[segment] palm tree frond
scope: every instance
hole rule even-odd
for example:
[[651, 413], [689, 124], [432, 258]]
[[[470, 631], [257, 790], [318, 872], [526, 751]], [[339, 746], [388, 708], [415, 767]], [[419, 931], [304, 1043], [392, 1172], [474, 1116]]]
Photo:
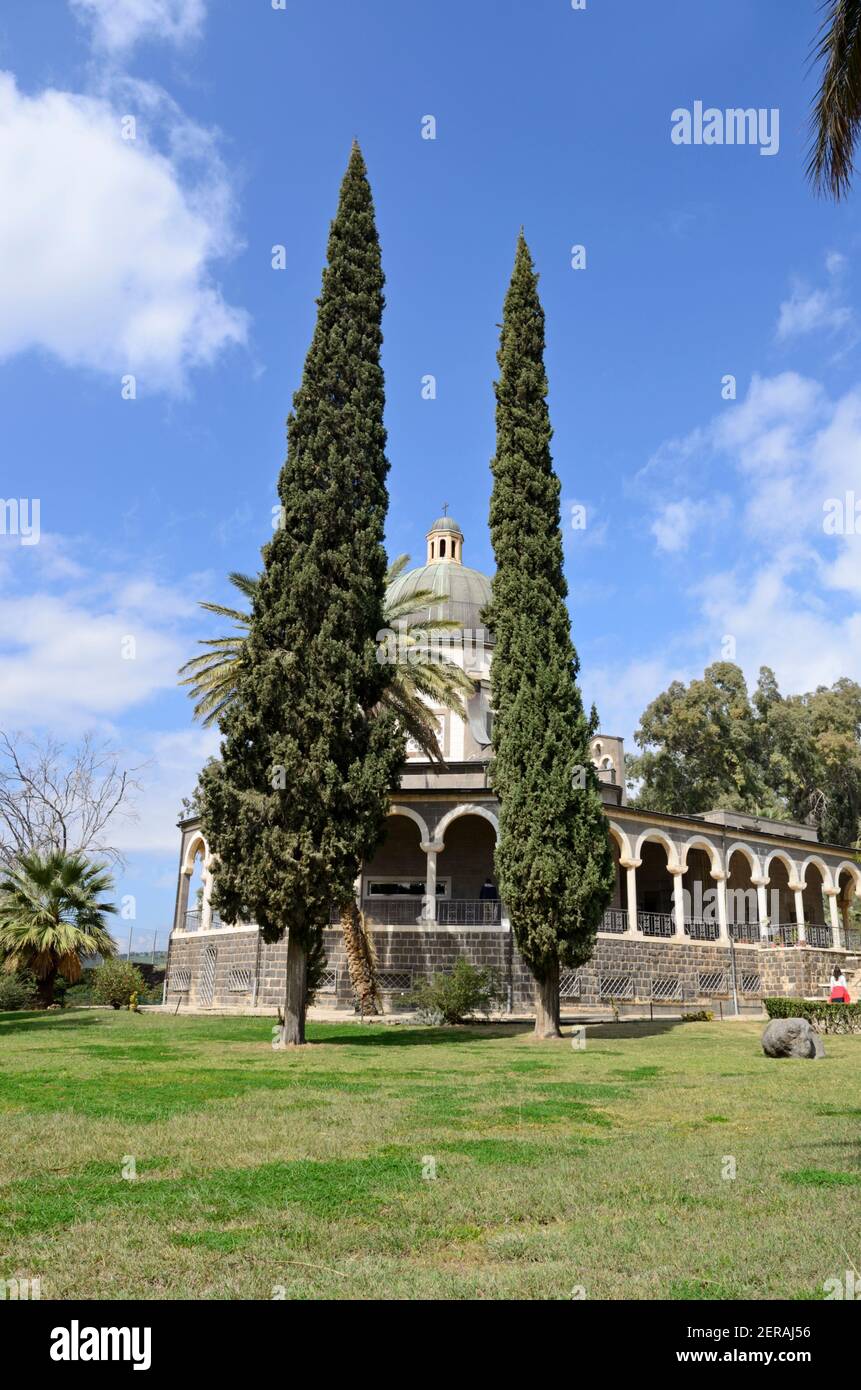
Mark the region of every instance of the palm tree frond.
[[824, 65], [820, 85], [811, 113], [812, 142], [806, 173], [815, 190], [838, 201], [848, 193], [854, 169], [854, 160], [861, 122], [861, 0], [831, 0], [812, 53], [812, 62]]

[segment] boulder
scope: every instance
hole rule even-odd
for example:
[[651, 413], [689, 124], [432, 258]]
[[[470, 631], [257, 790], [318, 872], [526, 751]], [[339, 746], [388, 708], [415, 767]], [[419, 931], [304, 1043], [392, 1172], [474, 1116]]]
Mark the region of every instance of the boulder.
[[764, 1053], [771, 1057], [791, 1057], [815, 1059], [826, 1055], [821, 1038], [806, 1019], [800, 1018], [772, 1019], [764, 1030], [761, 1041]]

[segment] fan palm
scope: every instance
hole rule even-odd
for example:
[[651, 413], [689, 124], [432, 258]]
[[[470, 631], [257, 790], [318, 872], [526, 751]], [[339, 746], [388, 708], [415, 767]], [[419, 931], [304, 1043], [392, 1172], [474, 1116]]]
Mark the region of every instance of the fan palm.
[[[415, 617], [419, 610], [440, 606], [441, 599], [430, 590], [419, 590], [395, 602], [386, 599], [383, 616], [386, 627], [397, 632], [397, 660], [380, 706], [393, 711], [407, 735], [436, 763], [443, 763], [435, 722], [425, 701], [446, 707], [462, 718], [465, 712], [464, 700], [473, 693], [474, 685], [463, 669], [426, 641], [426, 635], [460, 628], [458, 622], [438, 617], [418, 622]], [[250, 611], [202, 601], [200, 607], [232, 622], [239, 629], [235, 634], [200, 641], [209, 650], [185, 663], [180, 670], [181, 684], [191, 687], [189, 696], [196, 701], [193, 714], [206, 728], [219, 721], [235, 697], [241, 659], [251, 619]], [[253, 606], [258, 581], [255, 576], [233, 571], [228, 579]], [[401, 555], [390, 565], [386, 577], [387, 590], [409, 562], [409, 556]]]
[[[437, 726], [429, 705], [444, 706], [463, 719], [466, 699], [474, 692], [474, 684], [463, 669], [428, 642], [428, 635], [459, 629], [458, 622], [442, 618], [415, 619], [418, 611], [440, 605], [440, 598], [429, 590], [419, 590], [396, 601], [386, 598], [383, 615], [387, 629], [396, 632], [395, 663], [378, 708], [393, 712], [402, 728], [433, 763], [443, 764]], [[242, 654], [252, 615], [248, 611], [202, 601], [202, 608], [236, 624], [237, 633], [201, 642], [210, 650], [186, 662], [179, 673], [195, 701], [194, 714], [206, 727], [218, 722], [235, 697]], [[380, 1012], [373, 943], [365, 928], [364, 916], [352, 898], [339, 909], [350, 978], [363, 1014]], [[253, 576], [233, 571], [229, 580], [253, 606], [258, 580]], [[386, 577], [387, 592], [409, 562], [409, 555], [403, 554], [390, 565]]]
[[811, 115], [812, 144], [807, 173], [815, 189], [838, 200], [848, 192], [854, 170], [854, 157], [861, 121], [861, 0], [828, 0], [826, 15], [813, 49], [813, 61], [823, 63], [822, 78]]
[[0, 875], [0, 950], [7, 973], [29, 968], [36, 977], [39, 1007], [49, 1007], [53, 1002], [55, 978], [61, 973], [71, 984], [81, 978], [81, 958], [94, 955], [111, 956], [117, 948], [106, 926], [106, 915], [118, 910], [101, 896], [113, 890], [113, 881], [105, 865], [90, 862], [84, 855], [54, 849], [44, 854], [34, 851], [20, 854]]

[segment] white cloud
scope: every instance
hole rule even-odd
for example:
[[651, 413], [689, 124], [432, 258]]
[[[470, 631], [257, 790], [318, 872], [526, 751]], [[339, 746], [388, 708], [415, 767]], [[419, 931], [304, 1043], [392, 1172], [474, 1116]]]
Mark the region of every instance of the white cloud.
[[[20, 92], [11, 73], [0, 73], [0, 186], [15, 189], [15, 196], [0, 200], [0, 359], [30, 349], [44, 349], [66, 364], [97, 369], [119, 379], [128, 372], [138, 377], [138, 395], [152, 389], [181, 389], [188, 369], [211, 362], [224, 348], [247, 340], [247, 314], [227, 304], [211, 277], [212, 261], [235, 251], [229, 188], [208, 132], [181, 117], [174, 105], [151, 85], [126, 82], [122, 90], [138, 104], [121, 110], [111, 100], [49, 89], [33, 97]], [[152, 148], [141, 125], [166, 123], [170, 157]], [[138, 111], [137, 139], [122, 139], [121, 116]]]
[[840, 281], [846, 265], [846, 259], [840, 252], [829, 252], [825, 259], [825, 267], [831, 283], [824, 288], [814, 289], [801, 280], [794, 281], [789, 298], [780, 305], [776, 334], [777, 340], [783, 342], [817, 331], [824, 331], [832, 334], [851, 327], [855, 321], [854, 311], [843, 302]]
[[696, 531], [705, 526], [716, 527], [726, 521], [731, 511], [729, 499], [723, 496], [717, 496], [699, 501], [687, 498], [664, 504], [652, 523], [651, 530], [656, 539], [659, 551], [667, 553], [681, 553], [687, 549]]
[[736, 572], [713, 576], [702, 586], [703, 615], [713, 631], [732, 635], [736, 641], [736, 659], [752, 683], [760, 666], [771, 666], [784, 693], [796, 693], [832, 684], [841, 676], [861, 681], [861, 611], [835, 611], [818, 585], [819, 558], [804, 548], [790, 546], [772, 555], [752, 573]]
[[205, 0], [71, 0], [72, 8], [84, 22], [92, 23], [96, 44], [112, 52], [126, 51], [143, 39], [161, 39], [181, 44], [199, 35], [205, 18]]
[[[145, 764], [139, 776], [143, 788], [135, 803], [136, 818], [132, 822], [118, 823], [113, 832], [117, 847], [123, 853], [178, 852], [179, 839], [176, 824], [182, 798], [192, 796], [199, 772], [208, 758], [218, 753], [220, 738], [218, 731], [193, 728], [186, 731], [155, 731], [138, 740], [136, 747], [126, 758], [130, 765]], [[168, 881], [174, 887], [175, 877], [171, 876]]]

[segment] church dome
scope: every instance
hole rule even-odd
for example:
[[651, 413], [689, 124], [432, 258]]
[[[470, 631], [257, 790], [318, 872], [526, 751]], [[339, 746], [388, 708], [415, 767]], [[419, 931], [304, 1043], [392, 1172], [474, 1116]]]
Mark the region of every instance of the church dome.
[[491, 580], [481, 572], [463, 565], [461, 560], [463, 539], [462, 530], [452, 518], [444, 516], [435, 521], [427, 534], [428, 547], [426, 564], [408, 571], [397, 577], [387, 590], [387, 603], [397, 603], [420, 591], [430, 591], [439, 602], [424, 605], [409, 615], [413, 621], [432, 618], [456, 621], [459, 626], [474, 632], [484, 627], [481, 615], [491, 598]]

